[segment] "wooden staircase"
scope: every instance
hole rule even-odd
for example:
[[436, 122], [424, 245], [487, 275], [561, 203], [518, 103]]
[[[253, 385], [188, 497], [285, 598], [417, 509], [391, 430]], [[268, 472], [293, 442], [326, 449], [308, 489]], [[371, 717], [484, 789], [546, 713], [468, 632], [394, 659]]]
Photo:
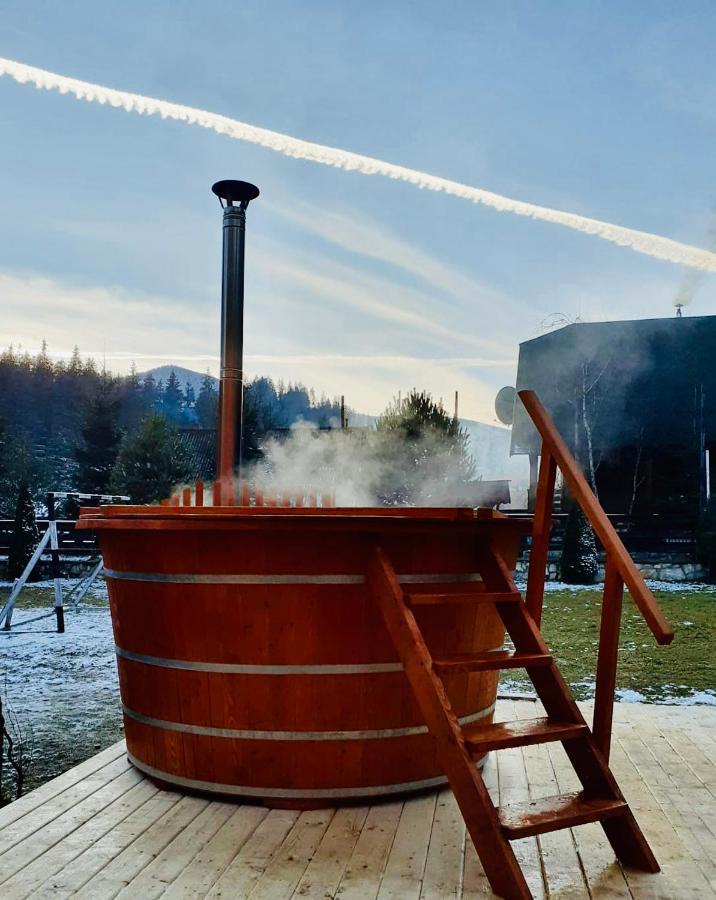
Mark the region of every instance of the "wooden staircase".
[[[621, 602], [625, 583], [659, 643], [669, 643], [673, 635], [655, 601], [543, 408], [531, 391], [519, 394], [542, 436], [543, 444], [526, 602], [522, 597], [495, 545], [488, 541], [478, 550], [477, 565], [484, 589], [467, 592], [455, 583], [455, 593], [411, 593], [403, 588], [388, 556], [380, 546], [373, 547], [368, 573], [369, 583], [429, 731], [435, 738], [439, 762], [449, 781], [494, 893], [509, 900], [532, 897], [510, 843], [514, 840], [599, 821], [620, 862], [648, 872], [660, 871], [656, 860], [616, 782], [608, 764]], [[593, 729], [584, 720], [539, 630], [556, 465], [560, 467], [572, 495], [584, 509], [607, 553], [607, 561]], [[582, 785], [582, 791], [500, 808], [494, 806], [474, 760], [487, 752], [560, 740]], [[544, 707], [547, 716], [507, 723], [460, 725], [450, 703], [441, 675], [456, 671], [483, 672], [519, 667], [525, 668]], [[515, 649], [443, 656], [433, 659], [413, 612], [414, 607], [458, 604], [491, 604], [500, 617]]]

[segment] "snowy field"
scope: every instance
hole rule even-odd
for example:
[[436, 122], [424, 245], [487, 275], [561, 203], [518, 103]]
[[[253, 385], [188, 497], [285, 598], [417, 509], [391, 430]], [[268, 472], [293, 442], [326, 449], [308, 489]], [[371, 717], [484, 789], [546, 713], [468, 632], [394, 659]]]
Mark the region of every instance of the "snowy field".
[[[30, 789], [122, 738], [122, 727], [113, 641], [105, 584], [100, 578], [78, 611], [66, 607], [66, 633], [59, 636], [54, 630], [54, 616], [22, 626], [25, 621], [52, 607], [52, 582], [31, 585], [16, 609], [11, 633], [0, 630], [0, 695], [10, 704], [22, 725], [32, 731], [36, 758], [27, 784]], [[713, 585], [650, 583], [677, 633], [671, 648], [657, 648], [630, 599], [625, 600], [617, 696], [621, 701], [689, 705], [716, 705], [716, 663], [712, 649], [716, 641], [716, 591]], [[568, 682], [579, 700], [593, 698], [601, 593], [601, 585], [579, 587], [549, 583], [545, 599], [544, 631]], [[531, 693], [531, 685], [520, 672], [505, 672], [500, 687], [501, 694], [523, 695]], [[0, 582], [0, 599], [6, 597], [11, 585]]]
[[[75, 612], [70, 605], [65, 611], [66, 633], [56, 634], [54, 616], [23, 626], [21, 622], [44, 611], [38, 607], [39, 595], [44, 595], [46, 609], [51, 603], [51, 582], [32, 585], [29, 590], [32, 606], [24, 606], [22, 595], [13, 619], [11, 632], [0, 631], [0, 692], [24, 728], [31, 730], [35, 760], [28, 779], [29, 789], [89, 757], [122, 737], [122, 725], [113, 639], [105, 583], [98, 579], [86, 602]], [[6, 596], [9, 586], [0, 582], [0, 596]], [[73, 582], [66, 582], [68, 591]]]

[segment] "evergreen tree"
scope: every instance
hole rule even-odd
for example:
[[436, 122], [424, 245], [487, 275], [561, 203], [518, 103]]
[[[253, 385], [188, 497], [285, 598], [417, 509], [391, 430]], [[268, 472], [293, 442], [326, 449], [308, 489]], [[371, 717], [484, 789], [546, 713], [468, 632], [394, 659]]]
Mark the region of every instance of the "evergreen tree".
[[215, 381], [207, 371], [202, 381], [196, 403], [196, 413], [199, 424], [202, 428], [213, 429], [217, 428], [218, 414], [218, 392], [215, 386]]
[[0, 417], [0, 517], [8, 518], [14, 514], [22, 474], [28, 469], [28, 454], [20, 439], [16, 438], [11, 434], [6, 420]]
[[469, 449], [469, 436], [456, 419], [448, 414], [441, 403], [435, 403], [428, 393], [412, 390], [404, 400], [394, 400], [376, 422], [378, 451], [383, 467], [383, 475], [379, 489], [379, 498], [382, 502], [402, 504], [418, 503], [425, 504], [447, 502], [460, 491], [460, 487], [475, 476], [475, 464]]
[[598, 562], [597, 549], [594, 533], [579, 504], [573, 503], [569, 512], [566, 525], [560, 562], [560, 577], [563, 582], [570, 584], [591, 584], [595, 582], [598, 570]]
[[302, 384], [290, 385], [280, 398], [281, 407], [287, 426], [301, 419], [311, 420], [310, 411], [311, 404], [308, 390]]
[[75, 376], [79, 376], [83, 370], [83, 366], [78, 345], [74, 344], [73, 351], [67, 369], [68, 373]]
[[119, 420], [121, 427], [125, 430], [135, 430], [148, 410], [145, 407], [143, 388], [138, 375], [135, 363], [132, 361], [129, 375], [123, 381], [120, 386], [119, 396], [120, 406], [120, 415]]
[[151, 413], [155, 408], [159, 398], [159, 394], [154, 376], [149, 372], [145, 374], [142, 384], [142, 400], [145, 414]]
[[[33, 554], [40, 538], [36, 522], [34, 506], [28, 481], [24, 478], [20, 484], [8, 557], [8, 574], [11, 579], [18, 578], [22, 573]], [[30, 580], [38, 580], [37, 567], [30, 577]]]
[[171, 371], [161, 397], [161, 408], [167, 418], [174, 422], [178, 422], [181, 417], [183, 396], [179, 380], [173, 368]]
[[110, 479], [118, 453], [121, 436], [121, 432], [118, 425], [119, 403], [115, 395], [114, 385], [109, 378], [104, 378], [86, 408], [81, 430], [82, 444], [75, 449], [75, 457], [78, 463], [78, 486], [81, 491], [93, 493], [108, 493]]
[[146, 417], [136, 434], [126, 436], [122, 442], [111, 479], [111, 491], [129, 495], [135, 503], [150, 503], [169, 497], [173, 487], [191, 478], [191, 456], [186, 447], [179, 439], [176, 431], [163, 416], [157, 414]]

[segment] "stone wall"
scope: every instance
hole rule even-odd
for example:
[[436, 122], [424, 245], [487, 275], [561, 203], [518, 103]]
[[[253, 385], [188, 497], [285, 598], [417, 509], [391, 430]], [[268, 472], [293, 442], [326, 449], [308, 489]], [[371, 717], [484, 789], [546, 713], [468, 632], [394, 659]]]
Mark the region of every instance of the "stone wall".
[[[706, 568], [683, 554], [655, 554], [645, 553], [634, 555], [634, 560], [643, 577], [647, 579], [668, 582], [700, 582], [708, 580], [708, 572]], [[559, 552], [550, 551], [547, 569], [547, 581], [559, 581]], [[525, 551], [518, 561], [516, 570], [517, 578], [521, 580], [526, 579], [529, 556], [529, 551]], [[604, 581], [604, 557], [601, 553], [597, 581]]]

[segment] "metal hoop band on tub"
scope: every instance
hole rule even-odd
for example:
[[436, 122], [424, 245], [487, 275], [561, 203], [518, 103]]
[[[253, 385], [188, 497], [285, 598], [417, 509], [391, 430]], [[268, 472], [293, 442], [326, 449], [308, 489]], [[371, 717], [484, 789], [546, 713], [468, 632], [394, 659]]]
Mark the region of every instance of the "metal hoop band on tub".
[[[361, 574], [219, 574], [138, 572], [104, 569], [103, 574], [107, 579], [163, 583], [262, 585], [348, 585], [365, 584], [366, 578]], [[429, 573], [423, 574], [408, 573], [399, 576], [399, 582], [408, 584], [457, 583], [469, 583], [482, 582], [480, 573]]]
[[[401, 728], [342, 731], [289, 731], [234, 729], [175, 722], [151, 717], [138, 712], [123, 704], [123, 712], [129, 717], [147, 726], [174, 732], [238, 740], [287, 741], [316, 742], [363, 740], [384, 740], [425, 734], [429, 731], [425, 725], [410, 726]], [[459, 719], [461, 725], [471, 724], [490, 715], [496, 707], [494, 703], [485, 708]]]
[[[260, 787], [217, 783], [188, 778], [168, 773], [142, 762], [128, 752], [127, 757], [134, 766], [151, 777], [172, 785], [215, 794], [290, 800], [316, 800], [339, 798], [379, 797], [384, 795], [408, 793], [447, 785], [447, 778], [443, 776], [417, 781], [365, 787], [298, 789]], [[479, 769], [485, 764], [486, 756], [476, 764]]]

